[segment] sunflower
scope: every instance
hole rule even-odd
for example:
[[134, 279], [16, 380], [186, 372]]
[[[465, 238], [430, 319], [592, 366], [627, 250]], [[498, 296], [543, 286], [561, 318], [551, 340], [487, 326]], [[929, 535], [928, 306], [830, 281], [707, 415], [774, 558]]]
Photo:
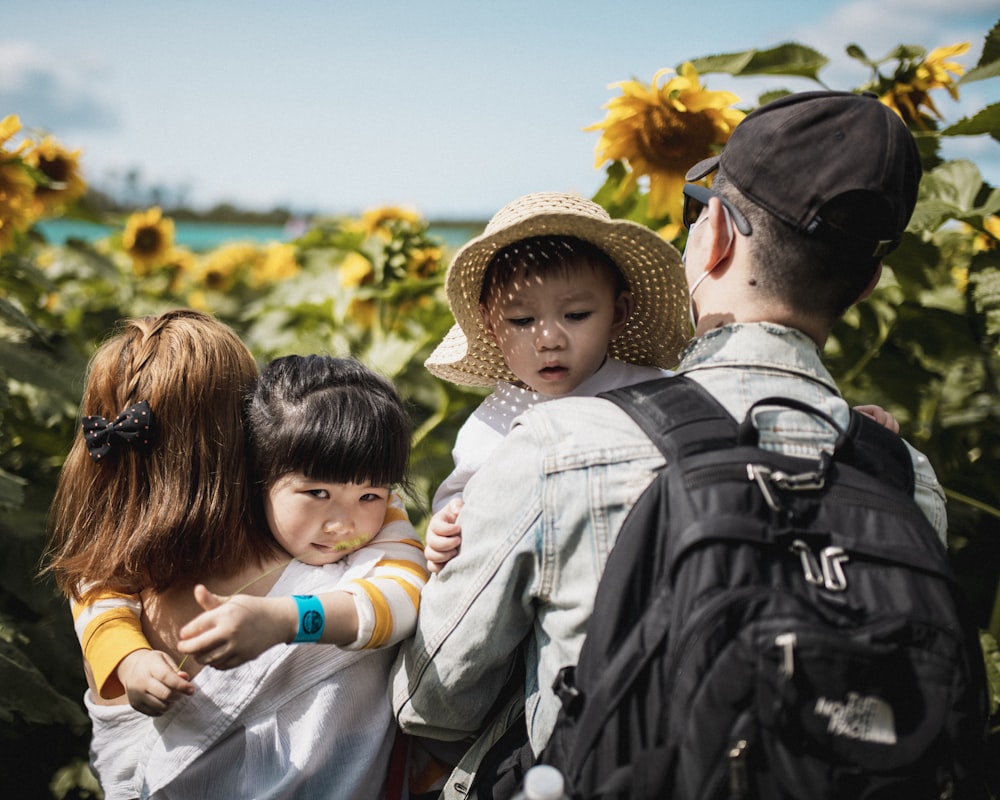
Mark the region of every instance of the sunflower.
[[374, 300], [361, 298], [353, 298], [349, 304], [347, 311], [347, 318], [363, 330], [368, 330], [374, 325], [376, 305]]
[[7, 150], [5, 146], [21, 129], [19, 118], [15, 115], [10, 115], [0, 121], [0, 251], [9, 248], [17, 231], [27, 229], [33, 221], [32, 202], [35, 184], [21, 159], [21, 153], [29, 146], [29, 142], [22, 142], [15, 150]]
[[143, 212], [134, 212], [128, 219], [122, 238], [122, 246], [131, 258], [136, 272], [140, 276], [148, 274], [151, 269], [164, 261], [173, 246], [175, 232], [174, 221], [168, 217], [163, 217], [160, 207], [153, 207]]
[[690, 63], [684, 63], [679, 74], [659, 87], [660, 78], [673, 70], [664, 69], [657, 72], [649, 86], [635, 80], [613, 84], [611, 88], [620, 87], [622, 95], [611, 100], [605, 107], [609, 112], [603, 121], [587, 127], [586, 131], [601, 130], [602, 134], [596, 148], [595, 168], [600, 168], [605, 162], [620, 160], [627, 163], [629, 172], [618, 192], [619, 201], [632, 192], [641, 176], [649, 177], [649, 215], [655, 218], [667, 214], [677, 223], [681, 216], [683, 183], [686, 171], [701, 159], [711, 156], [727, 141], [732, 131], [746, 114], [731, 106], [740, 99], [730, 92], [705, 90], [700, 83], [698, 73]]
[[932, 89], [945, 88], [954, 100], [959, 99], [955, 77], [964, 74], [964, 68], [958, 63], [947, 59], [966, 53], [971, 43], [965, 42], [933, 50], [923, 61], [905, 61], [897, 70], [892, 85], [881, 97], [882, 102], [891, 108], [908, 124], [914, 124], [921, 128], [926, 128], [928, 115], [923, 108], [939, 119], [944, 119], [928, 94]]
[[979, 230], [967, 224], [963, 224], [963, 229], [972, 234], [972, 253], [996, 250], [1000, 241], [1000, 215], [991, 215], [983, 219], [982, 229]]
[[188, 248], [180, 246], [173, 246], [163, 259], [162, 269], [169, 277], [168, 290], [172, 293], [177, 293], [184, 282], [197, 272], [198, 266], [197, 255]]
[[254, 264], [251, 271], [250, 282], [252, 286], [257, 287], [289, 278], [301, 271], [295, 256], [295, 246], [287, 243], [272, 242], [266, 248], [262, 258], [258, 259]]
[[68, 152], [51, 137], [47, 136], [33, 148], [25, 153], [24, 160], [45, 177], [46, 181], [36, 185], [34, 193], [34, 212], [38, 217], [56, 212], [74, 200], [83, 195], [86, 190], [86, 184], [81, 175], [79, 164], [80, 150]]
[[202, 262], [196, 278], [205, 289], [218, 292], [225, 292], [234, 287], [242, 275], [248, 271], [252, 273], [262, 259], [262, 255], [257, 246], [248, 243], [234, 242], [220, 246], [207, 255]]
[[441, 267], [442, 249], [436, 246], [429, 246], [420, 248], [415, 248], [407, 255], [406, 272], [409, 277], [418, 280], [423, 280], [431, 277], [437, 273]]
[[967, 266], [953, 266], [949, 271], [953, 282], [959, 294], [964, 295], [968, 287], [969, 270]]
[[389, 223], [400, 222], [418, 226], [421, 222], [421, 216], [415, 211], [395, 206], [386, 206], [371, 209], [362, 213], [361, 222], [366, 236], [378, 235], [382, 238], [388, 240], [392, 238], [392, 231]]
[[210, 308], [205, 292], [200, 289], [196, 289], [187, 294], [186, 304], [191, 308], [195, 310], [207, 312]]
[[354, 288], [371, 283], [374, 279], [374, 268], [371, 261], [361, 254], [354, 251], [347, 253], [339, 269], [339, 277], [340, 285], [344, 288]]

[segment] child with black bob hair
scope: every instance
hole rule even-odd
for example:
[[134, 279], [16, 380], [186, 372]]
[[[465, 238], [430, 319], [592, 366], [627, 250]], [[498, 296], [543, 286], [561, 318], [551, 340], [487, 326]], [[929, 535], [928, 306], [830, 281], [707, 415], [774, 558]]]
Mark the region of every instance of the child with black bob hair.
[[[409, 524], [401, 497], [392, 489], [405, 487], [410, 450], [410, 424], [402, 402], [392, 383], [354, 359], [311, 355], [279, 357], [264, 368], [248, 401], [246, 414], [252, 474], [265, 520], [277, 543], [299, 563], [315, 566], [331, 565], [354, 553], [349, 570], [373, 560], [373, 569], [313, 601], [326, 623], [310, 640], [351, 649], [383, 647], [395, 644], [413, 631], [421, 587], [427, 576], [419, 557], [420, 546]], [[304, 608], [300, 598], [239, 598], [239, 603], [229, 603], [198, 586], [195, 597], [207, 611], [182, 629], [179, 650], [210, 659], [211, 665], [224, 669], [242, 664], [275, 644], [293, 642], [302, 632]]]

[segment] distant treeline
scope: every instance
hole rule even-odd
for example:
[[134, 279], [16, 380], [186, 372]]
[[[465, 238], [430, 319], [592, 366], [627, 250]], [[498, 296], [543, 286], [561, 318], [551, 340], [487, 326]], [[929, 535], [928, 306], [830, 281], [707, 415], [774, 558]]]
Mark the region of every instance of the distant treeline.
[[196, 209], [181, 203], [170, 203], [167, 198], [155, 192], [143, 193], [139, 196], [133, 191], [128, 198], [89, 187], [86, 194], [79, 203], [79, 210], [83, 216], [97, 218], [123, 215], [155, 205], [160, 206], [165, 214], [177, 221], [202, 221], [229, 224], [270, 225], [282, 226], [295, 216], [304, 216], [282, 207], [278, 207], [265, 211], [243, 209], [229, 203], [222, 203], [208, 209]]
[[[78, 206], [83, 217], [92, 217], [95, 221], [102, 217], [123, 215], [155, 205], [160, 206], [164, 214], [179, 222], [191, 221], [268, 226], [283, 226], [293, 219], [310, 219], [319, 214], [311, 212], [295, 212], [281, 206], [265, 211], [258, 211], [241, 208], [229, 203], [222, 203], [208, 209], [195, 209], [182, 203], [170, 203], [169, 196], [164, 196], [154, 191], [144, 194], [138, 201], [117, 196], [90, 187]], [[434, 219], [432, 224], [439, 229], [455, 228], [465, 230], [484, 226], [486, 222], [476, 219]]]

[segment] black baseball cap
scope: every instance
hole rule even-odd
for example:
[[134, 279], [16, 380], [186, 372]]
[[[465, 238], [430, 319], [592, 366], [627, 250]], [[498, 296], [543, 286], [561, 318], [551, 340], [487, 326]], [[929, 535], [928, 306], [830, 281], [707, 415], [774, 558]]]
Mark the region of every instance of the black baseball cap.
[[[805, 234], [834, 237], [872, 257], [880, 258], [897, 247], [913, 211], [922, 171], [919, 154], [912, 135], [901, 119], [872, 93], [825, 92], [792, 93], [763, 106], [746, 116], [736, 127], [721, 154], [699, 162], [686, 173], [686, 181], [698, 181], [719, 168], [737, 188], [751, 200]], [[840, 219], [835, 227], [823, 217], [823, 208], [848, 192], [867, 195], [855, 217], [856, 225]], [[848, 206], [847, 221], [852, 217]]]

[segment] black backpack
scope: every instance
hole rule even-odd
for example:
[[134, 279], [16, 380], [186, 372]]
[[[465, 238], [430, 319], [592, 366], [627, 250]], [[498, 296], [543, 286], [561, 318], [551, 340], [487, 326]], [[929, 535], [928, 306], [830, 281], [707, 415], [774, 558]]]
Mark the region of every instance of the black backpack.
[[902, 439], [854, 411], [847, 432], [819, 410], [793, 399], [769, 398], [754, 405], [786, 406], [824, 418], [839, 434], [834, 454], [814, 461], [759, 449], [750, 411], [741, 426], [696, 382], [675, 376], [602, 395], [627, 411], [666, 455], [666, 465], [627, 516], [606, 566], [577, 667], [564, 669], [554, 687], [564, 703], [551, 739], [540, 760], [562, 769], [570, 797], [694, 798], [885, 798], [889, 800], [985, 796], [984, 759], [988, 712], [985, 672], [978, 637], [937, 534], [913, 500], [913, 464]]

